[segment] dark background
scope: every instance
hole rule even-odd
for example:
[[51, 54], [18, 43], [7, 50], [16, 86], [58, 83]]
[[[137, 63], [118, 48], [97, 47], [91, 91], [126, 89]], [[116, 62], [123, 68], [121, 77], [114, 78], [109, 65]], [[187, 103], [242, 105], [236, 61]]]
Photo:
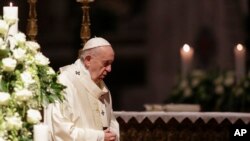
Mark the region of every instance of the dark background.
[[[238, 43], [242, 43], [249, 50], [249, 2], [248, 0], [187, 0], [95, 0], [90, 6], [91, 32], [92, 36], [100, 36], [105, 38], [111, 42], [116, 53], [116, 59], [112, 68], [112, 72], [105, 80], [112, 93], [114, 106], [114, 110], [144, 110], [143, 104], [148, 103], [162, 103], [169, 97], [172, 88], [180, 71], [180, 61], [179, 50], [186, 42], [196, 49], [194, 68], [204, 69], [206, 70], [218, 68], [229, 70], [234, 69], [233, 56], [232, 48]], [[37, 40], [41, 47], [42, 52], [50, 59], [51, 65], [55, 70], [62, 66], [72, 63], [76, 60], [78, 51], [81, 47], [80, 31], [82, 16], [81, 3], [78, 3], [74, 0], [37, 0], [38, 32]], [[12, 0], [13, 3], [19, 7], [19, 30], [26, 33], [26, 27], [29, 7], [26, 0]], [[10, 2], [9, 0], [2, 0], [0, 3], [2, 7]], [[249, 57], [247, 57], [247, 64], [249, 64]]]

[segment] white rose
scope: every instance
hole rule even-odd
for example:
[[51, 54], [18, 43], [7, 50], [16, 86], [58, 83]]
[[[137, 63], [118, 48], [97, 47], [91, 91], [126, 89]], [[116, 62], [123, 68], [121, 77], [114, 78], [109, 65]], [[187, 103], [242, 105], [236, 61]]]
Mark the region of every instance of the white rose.
[[17, 43], [22, 43], [20, 44], [25, 43], [26, 39], [26, 35], [23, 33], [20, 32], [14, 35], [14, 39], [15, 39]]
[[25, 59], [24, 63], [28, 65], [31, 64], [35, 63], [35, 59], [33, 55], [29, 54], [27, 54]]
[[0, 141], [7, 141], [1, 137], [0, 136]]
[[13, 71], [15, 69], [17, 62], [15, 59], [9, 58], [6, 58], [2, 59], [3, 66], [2, 66], [4, 71]]
[[22, 101], [27, 101], [28, 100], [33, 96], [32, 92], [26, 89], [22, 89], [24, 90], [20, 90], [15, 92], [16, 98], [17, 100]]
[[7, 47], [7, 45], [5, 44], [1, 44], [0, 47], [1, 50], [5, 50]]
[[5, 92], [0, 92], [0, 105], [7, 105], [10, 99], [10, 94]]
[[17, 18], [12, 16], [13, 17], [9, 16], [5, 16], [3, 17], [6, 22], [10, 25], [12, 25], [16, 23], [18, 19]]
[[26, 45], [33, 53], [38, 53], [36, 52], [40, 49], [40, 45], [36, 42], [32, 41], [28, 41], [27, 40]]
[[49, 75], [51, 75], [55, 74], [55, 70], [54, 72], [53, 68], [49, 67], [47, 71], [48, 76]]
[[20, 117], [18, 115], [17, 117], [17, 113], [15, 116], [7, 117], [6, 116], [7, 125], [7, 129], [10, 130], [17, 129], [15, 130], [21, 129], [22, 125], [22, 122]]
[[24, 49], [18, 48], [19, 49], [15, 49], [14, 48], [13, 53], [14, 58], [18, 60], [19, 61], [23, 61], [24, 60], [26, 51]]
[[30, 72], [26, 71], [25, 70], [22, 74], [21, 72], [21, 79], [27, 87], [30, 83], [31, 84], [35, 82], [36, 81], [32, 78], [32, 74]]
[[5, 35], [7, 33], [9, 26], [4, 20], [0, 20], [0, 34], [4, 34]]
[[41, 114], [38, 110], [30, 109], [27, 111], [27, 121], [32, 124], [35, 124], [39, 122], [42, 118]]
[[41, 66], [48, 65], [50, 63], [48, 58], [46, 57], [41, 53], [37, 53], [35, 56], [35, 61], [37, 65], [43, 65]]

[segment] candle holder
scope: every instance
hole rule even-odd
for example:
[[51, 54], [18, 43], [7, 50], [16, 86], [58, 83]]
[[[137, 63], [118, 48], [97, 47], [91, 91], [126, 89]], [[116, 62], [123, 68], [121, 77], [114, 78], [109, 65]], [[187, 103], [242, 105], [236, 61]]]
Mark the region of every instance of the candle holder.
[[80, 1], [82, 2], [82, 8], [83, 14], [81, 28], [81, 35], [82, 43], [83, 47], [84, 45], [87, 41], [88, 40], [90, 39], [91, 35], [90, 25], [89, 10], [90, 9], [89, 4], [89, 0], [84, 0]]
[[38, 31], [37, 20], [36, 5], [37, 0], [27, 0], [29, 4], [29, 16], [27, 26], [27, 34], [29, 39], [33, 41], [37, 40], [36, 39], [36, 38]]

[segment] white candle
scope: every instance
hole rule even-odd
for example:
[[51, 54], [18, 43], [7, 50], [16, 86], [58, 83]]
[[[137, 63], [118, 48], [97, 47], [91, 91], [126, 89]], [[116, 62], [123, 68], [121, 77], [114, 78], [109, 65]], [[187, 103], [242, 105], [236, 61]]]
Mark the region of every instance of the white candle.
[[246, 51], [243, 45], [239, 44], [234, 48], [235, 62], [235, 67], [236, 79], [238, 83], [245, 75], [246, 60], [245, 59], [246, 55]]
[[12, 35], [16, 34], [18, 31], [18, 8], [17, 6], [13, 6], [11, 2], [10, 5], [11, 6], [4, 6], [3, 9], [3, 15], [4, 19], [7, 19], [7, 21], [10, 20], [15, 20], [16, 22], [12, 25], [11, 26], [9, 30], [9, 34]]
[[38, 125], [34, 125], [33, 136], [33, 140], [36, 141], [49, 141], [49, 130], [47, 125], [45, 124], [36, 124]]
[[187, 44], [183, 44], [185, 45], [180, 49], [181, 60], [181, 64], [182, 76], [185, 77], [186, 77], [189, 72], [191, 71], [192, 65], [193, 52], [194, 52], [192, 48]]

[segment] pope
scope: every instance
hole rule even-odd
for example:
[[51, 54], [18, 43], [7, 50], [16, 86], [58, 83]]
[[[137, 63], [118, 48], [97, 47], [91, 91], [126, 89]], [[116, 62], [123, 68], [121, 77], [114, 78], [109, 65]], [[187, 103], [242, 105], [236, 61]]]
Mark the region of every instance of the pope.
[[48, 125], [50, 130], [51, 141], [119, 141], [119, 125], [113, 114], [112, 104], [112, 100], [110, 92], [103, 80], [111, 70], [111, 66], [115, 55], [114, 51], [110, 43], [106, 40], [100, 37], [96, 37], [87, 41], [83, 48], [79, 51], [79, 57], [73, 64], [65, 66], [60, 69], [59, 81], [67, 87], [64, 92], [65, 98], [64, 102], [57, 102], [50, 105], [45, 109], [45, 121]]

